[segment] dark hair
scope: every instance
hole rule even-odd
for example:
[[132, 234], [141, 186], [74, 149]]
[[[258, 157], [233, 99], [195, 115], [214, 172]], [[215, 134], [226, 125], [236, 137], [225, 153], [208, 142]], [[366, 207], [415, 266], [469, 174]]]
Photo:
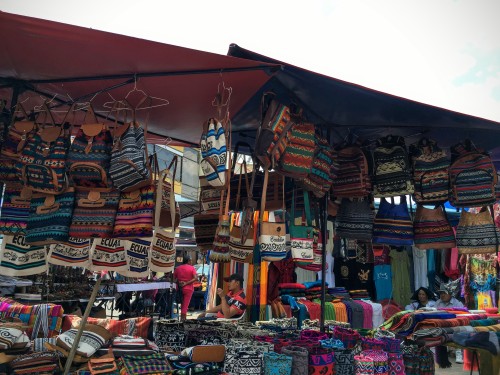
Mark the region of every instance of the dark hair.
[[188, 254], [184, 254], [183, 257], [183, 264], [187, 264], [191, 259], [191, 258]]
[[427, 296], [428, 300], [432, 300], [435, 301], [436, 299], [436, 298], [433, 292], [431, 292], [428, 288], [422, 287], [421, 287], [414, 292], [411, 298], [412, 301], [414, 301], [418, 302], [418, 307], [422, 307], [420, 304], [420, 300], [418, 299], [418, 295], [421, 290], [424, 291]]

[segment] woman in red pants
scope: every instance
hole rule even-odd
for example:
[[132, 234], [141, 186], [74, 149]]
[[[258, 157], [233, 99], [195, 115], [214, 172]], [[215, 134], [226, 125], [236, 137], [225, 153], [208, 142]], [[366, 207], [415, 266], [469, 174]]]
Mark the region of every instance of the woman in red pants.
[[181, 308], [181, 320], [186, 320], [188, 308], [194, 291], [194, 283], [198, 280], [196, 270], [191, 263], [191, 257], [186, 254], [183, 257], [183, 264], [177, 267], [174, 271], [174, 277], [177, 281], [178, 287], [181, 288], [183, 297]]

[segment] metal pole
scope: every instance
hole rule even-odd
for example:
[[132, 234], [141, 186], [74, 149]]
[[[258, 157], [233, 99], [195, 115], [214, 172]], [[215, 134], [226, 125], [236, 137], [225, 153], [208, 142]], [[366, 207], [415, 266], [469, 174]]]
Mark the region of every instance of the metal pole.
[[83, 316], [76, 336], [73, 343], [66, 362], [64, 371], [63, 375], [68, 375], [79, 343], [84, 330], [85, 325], [90, 314], [92, 306], [93, 306], [97, 296], [97, 294], [100, 288], [101, 280], [100, 275], [98, 275], [97, 279]]
[[324, 321], [325, 323], [325, 314], [326, 282], [326, 252], [327, 230], [328, 206], [329, 197], [329, 193], [327, 192], [324, 197], [323, 204], [320, 205], [322, 214], [321, 217], [321, 226], [323, 243], [322, 250], [321, 280], [321, 303], [320, 326], [320, 331], [323, 332], [325, 331]]

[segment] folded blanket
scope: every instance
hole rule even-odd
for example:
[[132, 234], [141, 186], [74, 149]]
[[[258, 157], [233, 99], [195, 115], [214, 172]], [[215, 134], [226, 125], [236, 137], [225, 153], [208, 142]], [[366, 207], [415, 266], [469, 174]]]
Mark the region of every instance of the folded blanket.
[[500, 324], [494, 324], [496, 325], [486, 326], [482, 326], [474, 327], [474, 330], [477, 332], [484, 332], [491, 331], [500, 332]]
[[300, 283], [279, 283], [278, 286], [279, 289], [306, 289], [306, 286]]
[[420, 322], [416, 324], [414, 330], [425, 329], [423, 328], [444, 327], [449, 327], [464, 326], [469, 325], [470, 321], [469, 318], [460, 316], [460, 317], [452, 319], [427, 319]]
[[470, 326], [474, 327], [481, 326], [490, 326], [498, 324], [498, 321], [495, 319], [487, 318], [489, 319], [471, 320], [470, 322]]

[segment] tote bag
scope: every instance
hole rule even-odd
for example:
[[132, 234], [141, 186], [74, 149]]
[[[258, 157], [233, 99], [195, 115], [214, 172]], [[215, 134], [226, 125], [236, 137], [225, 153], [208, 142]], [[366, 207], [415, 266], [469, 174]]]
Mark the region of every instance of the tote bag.
[[[284, 221], [280, 222], [272, 222], [272, 217], [274, 217], [274, 213], [267, 213], [268, 220], [265, 221], [267, 189], [269, 178], [269, 172], [266, 168], [265, 173], [263, 187], [263, 194], [261, 202], [261, 209], [259, 213], [259, 244], [261, 259], [267, 261], [278, 261], [286, 258], [288, 252], [286, 247], [287, 237], [286, 225]], [[282, 206], [282, 217], [285, 218], [286, 210], [285, 212], [284, 189], [284, 180], [282, 186], [283, 191], [281, 204]]]
[[446, 249], [456, 247], [455, 236], [451, 226], [448, 221], [443, 206], [439, 205], [432, 209], [417, 205], [417, 207], [414, 222], [414, 241], [416, 247], [423, 250], [428, 249]]
[[[151, 243], [151, 255], [149, 259], [149, 267], [151, 271], [168, 273], [174, 271], [176, 250], [175, 246], [176, 236], [175, 238], [176, 228], [176, 212], [171, 209], [167, 212], [170, 217], [169, 222], [174, 224], [167, 229], [160, 226], [161, 211], [164, 210], [162, 204], [165, 198], [162, 182], [160, 181], [156, 197], [154, 234]], [[170, 189], [169, 206], [171, 208], [175, 206], [175, 201], [173, 189]], [[173, 177], [172, 182], [170, 186], [173, 187]], [[162, 175], [166, 176], [170, 174], [169, 173]], [[163, 215], [167, 214], [163, 211]]]
[[98, 238], [93, 241], [91, 249], [91, 262], [90, 269], [93, 271], [101, 271], [106, 270], [122, 272], [128, 270], [127, 259], [127, 255], [122, 240], [114, 238]]
[[372, 198], [343, 198], [341, 202], [335, 222], [336, 234], [342, 238], [371, 241], [372, 237], [374, 213], [371, 207]]
[[114, 225], [113, 236], [115, 238], [129, 239], [147, 237], [153, 236], [153, 218], [155, 198], [155, 185], [148, 185], [137, 190], [126, 192], [121, 191], [120, 199]]
[[227, 158], [227, 148], [225, 130], [223, 124], [219, 121], [211, 117], [204, 126], [200, 142], [200, 146], [202, 158], [200, 165], [203, 174], [207, 179], [208, 184], [215, 187], [224, 188], [226, 184]]
[[48, 263], [56, 265], [69, 266], [87, 268], [90, 266], [90, 252], [92, 241], [91, 239], [87, 239], [71, 237], [67, 240], [69, 241], [50, 245], [50, 249], [48, 257]]
[[381, 198], [377, 214], [374, 220], [373, 231], [373, 236], [372, 243], [385, 244], [399, 246], [412, 245], [414, 236], [413, 229], [413, 224], [408, 211], [408, 208], [405, 196], [400, 196], [400, 204], [395, 204], [393, 197], [389, 203], [385, 198]]
[[41, 273], [47, 271], [46, 250], [46, 246], [41, 246], [31, 245], [26, 242], [26, 237], [22, 235], [14, 235], [16, 236], [5, 235], [1, 244], [0, 257], [0, 274], [7, 276], [27, 276]]
[[137, 239], [125, 240], [123, 241], [123, 245], [126, 253], [128, 269], [120, 272], [123, 276], [141, 278], [149, 276], [149, 269], [148, 269], [150, 254], [151, 242], [152, 238], [135, 238]]
[[478, 254], [493, 253], [497, 251], [500, 241], [500, 234], [492, 218], [490, 208], [484, 206], [478, 214], [463, 210], [461, 213], [460, 220], [456, 232], [456, 241], [459, 254]]
[[314, 229], [312, 225], [309, 198], [309, 193], [304, 190], [304, 208], [306, 219], [306, 225], [296, 225], [295, 222], [296, 217], [295, 214], [295, 189], [293, 195], [292, 207], [290, 219], [290, 224], [291, 252], [293, 260], [298, 267], [310, 265], [314, 261], [313, 244]]

